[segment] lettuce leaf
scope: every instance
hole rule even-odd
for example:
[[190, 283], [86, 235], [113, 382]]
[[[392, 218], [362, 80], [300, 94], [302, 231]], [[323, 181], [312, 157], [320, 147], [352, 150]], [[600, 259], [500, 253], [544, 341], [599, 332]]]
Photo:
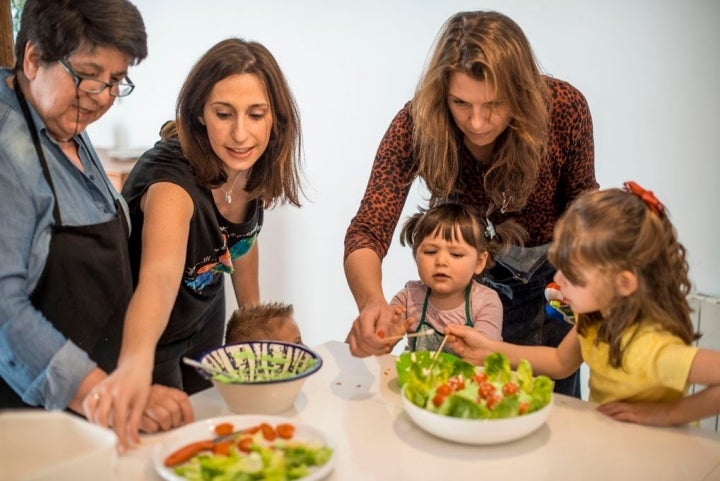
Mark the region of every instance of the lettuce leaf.
[[497, 382], [509, 382], [512, 378], [512, 373], [509, 361], [506, 356], [498, 352], [488, 355], [485, 359], [484, 363], [485, 371], [490, 381]]
[[417, 351], [413, 352], [406, 352], [399, 355], [396, 361], [396, 368], [398, 376], [398, 383], [401, 388], [410, 379], [414, 379], [417, 381], [424, 381], [425, 384], [440, 381], [444, 382], [451, 377], [462, 374], [466, 377], [470, 377], [475, 373], [475, 368], [472, 364], [462, 360], [451, 354], [444, 352], [440, 352], [439, 356], [433, 367], [431, 373], [429, 370], [434, 352], [426, 351]]

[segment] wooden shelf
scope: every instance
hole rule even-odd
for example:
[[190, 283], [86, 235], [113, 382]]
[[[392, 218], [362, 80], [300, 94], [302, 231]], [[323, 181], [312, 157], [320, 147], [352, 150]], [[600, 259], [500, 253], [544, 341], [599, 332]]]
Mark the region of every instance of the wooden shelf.
[[115, 150], [106, 148], [95, 148], [106, 172], [111, 181], [117, 190], [120, 191], [128, 175], [136, 163], [138, 159], [147, 149], [143, 148]]

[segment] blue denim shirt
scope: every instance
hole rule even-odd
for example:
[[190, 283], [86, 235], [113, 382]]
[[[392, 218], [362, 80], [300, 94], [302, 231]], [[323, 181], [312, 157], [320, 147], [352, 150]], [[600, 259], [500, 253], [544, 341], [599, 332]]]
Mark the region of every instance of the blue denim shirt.
[[[30, 298], [43, 271], [48, 253], [53, 217], [54, 197], [45, 179], [26, 123], [14, 92], [5, 80], [14, 73], [7, 69], [0, 69], [0, 376], [21, 395], [24, 402], [50, 409], [64, 409], [72, 399], [83, 379], [96, 365], [85, 352], [64, 337], [31, 303]], [[30, 106], [54, 185], [62, 221], [66, 225], [87, 225], [108, 221], [116, 214], [114, 200], [118, 198], [127, 213], [126, 203], [111, 185], [85, 132], [76, 136], [84, 173], [74, 166], [48, 134], [44, 123], [35, 110]]]

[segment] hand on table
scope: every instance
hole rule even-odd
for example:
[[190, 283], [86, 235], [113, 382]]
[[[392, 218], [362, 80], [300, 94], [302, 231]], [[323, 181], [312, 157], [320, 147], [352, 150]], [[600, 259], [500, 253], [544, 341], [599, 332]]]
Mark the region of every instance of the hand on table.
[[156, 384], [151, 386], [147, 402], [140, 421], [140, 431], [147, 433], [151, 433], [169, 430], [190, 423], [194, 421], [194, 415], [188, 395], [183, 391], [178, 389]]
[[673, 403], [640, 403], [613, 402], [599, 405], [597, 410], [603, 414], [619, 421], [655, 426], [672, 426], [675, 424], [671, 420], [671, 412], [673, 407]]
[[95, 385], [84, 399], [82, 405], [86, 418], [90, 421], [105, 427], [112, 427], [118, 438], [118, 451], [123, 452], [132, 443], [136, 444], [140, 442], [139, 433], [140, 420], [143, 414], [150, 391], [152, 365], [148, 368], [127, 362], [118, 366], [118, 368], [103, 380]]
[[123, 453], [129, 446], [140, 442], [139, 432], [150, 433], [172, 429], [194, 421], [193, 410], [187, 394], [178, 389], [156, 384], [151, 385], [151, 369], [146, 369], [140, 366], [127, 362], [119, 366], [112, 374], [97, 382], [85, 397], [82, 404], [85, 415], [89, 421], [107, 427], [112, 427], [118, 438], [118, 450]]

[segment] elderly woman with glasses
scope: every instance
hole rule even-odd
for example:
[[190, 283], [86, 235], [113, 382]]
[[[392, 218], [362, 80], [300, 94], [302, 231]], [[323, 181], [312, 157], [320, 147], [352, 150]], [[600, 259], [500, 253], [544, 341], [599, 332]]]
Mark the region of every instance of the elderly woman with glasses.
[[[92, 405], [106, 401], [90, 393], [116, 366], [122, 339], [124, 314], [133, 291], [128, 251], [129, 224], [126, 204], [111, 184], [86, 133], [86, 127], [106, 113], [117, 98], [131, 93], [134, 86], [128, 77], [128, 67], [138, 63], [147, 56], [146, 32], [138, 9], [126, 0], [78, 0], [72, 1], [28, 0], [23, 10], [15, 49], [16, 63], [14, 69], [0, 69], [0, 277], [0, 408], [39, 406], [48, 410], [67, 409], [84, 415]], [[149, 431], [169, 428], [193, 419], [188, 397], [182, 391], [153, 385], [134, 420], [115, 413], [115, 428], [123, 448], [129, 436], [136, 441], [138, 429]], [[104, 425], [113, 420], [97, 419]]]

